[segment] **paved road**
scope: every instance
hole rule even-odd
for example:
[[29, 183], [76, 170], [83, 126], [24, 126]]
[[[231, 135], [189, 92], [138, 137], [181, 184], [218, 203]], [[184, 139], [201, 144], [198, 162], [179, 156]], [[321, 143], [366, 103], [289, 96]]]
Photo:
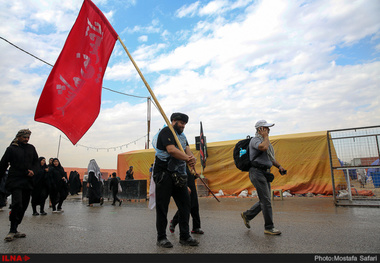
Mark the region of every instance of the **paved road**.
[[[257, 201], [257, 198], [222, 198], [220, 203], [209, 197], [200, 198], [200, 203], [202, 227], [206, 234], [196, 236], [200, 242], [200, 247], [186, 247], [179, 244], [178, 227], [174, 234], [168, 233], [168, 237], [175, 246], [170, 249], [156, 247], [155, 210], [148, 210], [148, 202], [124, 202], [121, 207], [111, 206], [111, 202], [106, 201], [103, 206], [87, 207], [80, 197], [70, 197], [63, 204], [64, 214], [52, 214], [49, 208], [47, 216], [33, 216], [30, 206], [19, 230], [27, 234], [26, 239], [18, 239], [8, 243], [0, 240], [0, 253], [6, 254], [51, 253], [102, 253], [183, 254], [190, 254], [274, 253], [380, 253], [380, 209], [365, 207], [335, 207], [332, 198], [326, 197], [290, 197], [283, 200], [277, 199], [273, 202], [275, 226], [284, 233], [280, 236], [268, 236], [263, 233], [263, 218], [261, 214], [251, 222], [251, 229], [246, 229], [239, 214]], [[4, 209], [0, 214], [0, 223], [1, 235], [5, 236], [9, 230], [8, 209]], [[169, 215], [172, 216], [176, 210], [173, 200], [170, 206]]]

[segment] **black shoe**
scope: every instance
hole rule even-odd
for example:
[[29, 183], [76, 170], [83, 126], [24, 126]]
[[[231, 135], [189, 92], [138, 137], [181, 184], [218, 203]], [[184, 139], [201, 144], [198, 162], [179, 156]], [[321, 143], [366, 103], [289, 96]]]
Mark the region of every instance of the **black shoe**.
[[115, 206], [115, 203], [110, 204], [113, 206]]
[[184, 240], [180, 239], [180, 244], [188, 246], [198, 246], [199, 244], [199, 242], [195, 239], [191, 237], [187, 238], [189, 239]]
[[123, 201], [121, 199], [119, 202], [119, 205], [120, 207]]
[[165, 248], [172, 248], [173, 246], [173, 245], [169, 240], [165, 239], [162, 240], [158, 241], [157, 240], [157, 245]]
[[102, 206], [104, 202], [104, 199], [102, 197], [100, 200], [100, 205]]
[[25, 238], [26, 236], [26, 234], [25, 233], [17, 232], [14, 234], [14, 238]]
[[31, 215], [36, 216], [41, 215], [37, 212], [35, 212]]
[[173, 220], [170, 221], [169, 229], [171, 233], [174, 233], [175, 231], [175, 225], [173, 224]]
[[204, 231], [199, 228], [195, 229], [190, 232], [193, 234], [204, 234]]
[[40, 215], [46, 215], [48, 214], [44, 211], [42, 211], [41, 210]]

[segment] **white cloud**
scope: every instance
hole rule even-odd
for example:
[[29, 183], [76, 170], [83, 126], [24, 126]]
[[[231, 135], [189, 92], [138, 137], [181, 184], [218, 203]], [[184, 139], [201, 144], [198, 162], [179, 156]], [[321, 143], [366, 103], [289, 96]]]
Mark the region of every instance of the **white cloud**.
[[195, 15], [200, 3], [201, 2], [197, 1], [189, 5], [182, 6], [181, 8], [176, 11], [176, 16], [180, 18], [184, 17], [189, 16], [191, 17]]
[[142, 35], [144, 36], [140, 36], [138, 39], [139, 42], [147, 42], [148, 40], [148, 36], [146, 35]]

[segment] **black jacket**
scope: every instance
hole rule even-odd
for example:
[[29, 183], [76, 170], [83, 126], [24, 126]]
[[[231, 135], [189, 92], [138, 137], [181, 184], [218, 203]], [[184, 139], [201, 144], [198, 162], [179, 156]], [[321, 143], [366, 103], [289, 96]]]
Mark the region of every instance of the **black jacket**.
[[5, 174], [6, 169], [10, 166], [6, 183], [6, 188], [9, 192], [16, 188], [29, 189], [33, 189], [33, 177], [28, 176], [28, 170], [32, 170], [36, 174], [38, 170], [39, 163], [38, 159], [38, 155], [36, 151], [34, 146], [30, 144], [24, 144], [20, 143], [19, 145], [11, 144], [6, 150], [0, 162], [0, 178]]
[[109, 186], [111, 191], [118, 191], [118, 186], [119, 180], [116, 178], [112, 178], [110, 181]]

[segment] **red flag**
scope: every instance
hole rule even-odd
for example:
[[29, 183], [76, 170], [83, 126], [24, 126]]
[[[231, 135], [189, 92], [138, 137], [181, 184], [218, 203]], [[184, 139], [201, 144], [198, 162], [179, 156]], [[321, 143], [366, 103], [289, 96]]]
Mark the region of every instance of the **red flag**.
[[202, 122], [200, 122], [200, 148], [201, 164], [203, 168], [203, 170], [206, 166], [207, 153], [207, 149], [205, 139], [205, 135], [204, 137], [203, 131]]
[[34, 120], [49, 124], [61, 130], [70, 140], [75, 145], [93, 124], [99, 114], [101, 99], [101, 93], [103, 78], [108, 62], [118, 36], [117, 34], [101, 11], [89, 0], [84, 0], [83, 4], [75, 23], [69, 34], [65, 44], [47, 80], [39, 100], [36, 110]]

